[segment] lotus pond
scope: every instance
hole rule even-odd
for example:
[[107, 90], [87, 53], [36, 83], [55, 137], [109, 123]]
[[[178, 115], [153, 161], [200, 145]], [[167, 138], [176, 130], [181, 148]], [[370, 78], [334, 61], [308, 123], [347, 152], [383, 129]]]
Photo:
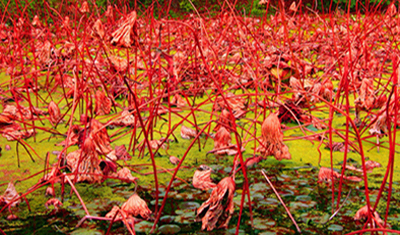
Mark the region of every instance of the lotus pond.
[[[400, 165], [394, 160], [398, 155], [399, 102], [396, 83], [398, 62], [397, 32], [387, 25], [397, 25], [397, 16], [388, 13], [379, 15], [383, 27], [372, 27], [376, 16], [344, 15], [290, 14], [284, 11], [265, 19], [242, 17], [231, 11], [223, 12], [217, 17], [191, 16], [186, 19], [156, 19], [148, 12], [137, 13], [110, 8], [115, 14], [97, 15], [82, 7], [58, 18], [52, 12], [53, 25], [34, 23], [28, 17], [1, 22], [0, 122], [0, 195], [13, 183], [17, 193], [23, 195], [18, 206], [11, 206], [5, 195], [1, 197], [0, 232], [7, 234], [130, 234], [127, 226], [122, 221], [82, 220], [86, 215], [104, 217], [116, 206], [121, 207], [136, 191], [153, 213], [152, 218], [137, 220], [131, 233], [149, 234], [154, 224], [154, 234], [297, 234], [298, 230], [261, 172], [263, 168], [303, 234], [344, 234], [374, 226], [363, 220], [355, 220], [356, 212], [368, 203], [373, 205], [392, 233], [400, 229]], [[213, 189], [202, 190], [193, 186], [192, 177], [201, 164], [212, 168], [212, 180], [216, 183], [229, 176], [235, 174], [234, 211], [227, 228], [202, 231], [202, 222], [195, 222], [197, 210], [212, 194]], [[265, 154], [258, 150], [266, 141], [263, 121], [275, 112], [281, 124], [276, 127], [289, 151], [291, 159], [276, 160], [276, 153]], [[102, 170], [91, 172], [77, 172], [68, 155], [80, 151], [90, 155], [92, 167]], [[326, 167], [355, 180], [319, 178], [320, 167]], [[222, 153], [216, 147], [220, 125], [229, 132], [228, 143]], [[130, 170], [129, 177], [123, 180], [113, 174], [124, 167]], [[196, 133], [188, 139], [180, 132], [184, 124]], [[364, 165], [367, 160], [379, 163], [380, 167], [368, 170]], [[92, 153], [85, 152], [87, 140], [95, 142]], [[47, 206], [48, 199], [57, 199], [63, 205]], [[372, 131], [385, 114], [378, 133]], [[176, 166], [169, 157], [176, 156], [181, 162]], [[123, 158], [115, 153], [121, 148], [126, 149]], [[126, 116], [128, 112], [129, 123], [118, 122]], [[121, 39], [120, 31], [126, 29], [125, 36]], [[70, 184], [65, 179], [66, 175], [72, 179]], [[261, 156], [254, 164], [249, 161]], [[94, 124], [101, 126], [93, 132]]]

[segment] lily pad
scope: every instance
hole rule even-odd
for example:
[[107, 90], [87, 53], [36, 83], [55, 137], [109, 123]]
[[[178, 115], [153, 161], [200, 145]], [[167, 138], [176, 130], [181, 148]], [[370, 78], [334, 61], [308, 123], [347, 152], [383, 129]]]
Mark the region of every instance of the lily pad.
[[333, 224], [329, 226], [328, 229], [328, 230], [335, 231], [342, 231], [343, 229], [343, 227], [341, 225]]
[[250, 186], [250, 191], [260, 192], [264, 192], [270, 188], [269, 186], [264, 183], [260, 182], [261, 183], [256, 183]]
[[76, 230], [69, 234], [74, 235], [79, 235], [77, 234], [82, 235], [101, 235], [102, 233], [98, 231], [85, 228], [81, 228]]
[[174, 221], [175, 217], [176, 216], [165, 215], [161, 217], [160, 220], [161, 223], [170, 223]]
[[180, 214], [179, 215], [175, 217], [175, 221], [176, 223], [185, 224], [189, 224], [194, 222], [195, 215], [194, 212], [192, 214], [188, 213]]
[[183, 202], [181, 203], [180, 203], [178, 208], [180, 208], [182, 210], [194, 210], [200, 207], [200, 204], [196, 202]]
[[140, 222], [135, 224], [135, 231], [138, 232], [144, 233], [148, 233], [150, 232], [153, 225], [153, 223], [146, 221], [142, 221]]
[[275, 235], [279, 234], [275, 231], [266, 231], [264, 232], [258, 234], [260, 235]]
[[[232, 228], [225, 231], [225, 234], [227, 235], [236, 234], [236, 227], [234, 228]], [[237, 234], [244, 234], [242, 235], [246, 234], [244, 231], [239, 229], [239, 233]]]
[[298, 210], [307, 208], [311, 208], [314, 207], [317, 203], [313, 201], [308, 201], [310, 202], [291, 202], [289, 206], [290, 207], [290, 211], [293, 211], [291, 212]]
[[177, 225], [173, 224], [166, 224], [168, 225], [163, 225], [157, 230], [163, 234], [175, 234], [179, 232], [180, 232], [181, 228]]
[[[260, 230], [266, 230], [276, 225], [276, 222], [274, 220], [266, 218], [255, 218], [253, 221], [254, 228]], [[251, 221], [249, 219], [248, 224], [251, 225]]]
[[328, 213], [320, 214], [314, 214], [311, 212], [307, 212], [309, 213], [304, 213], [300, 215], [300, 218], [306, 223], [308, 223], [309, 220], [314, 221], [316, 223], [322, 224], [327, 222], [330, 216]]
[[295, 200], [300, 201], [311, 201], [312, 199], [310, 196], [306, 195], [298, 195], [300, 196], [296, 196]]
[[273, 198], [266, 198], [264, 202], [265, 204], [272, 205], [276, 205], [280, 203], [277, 199]]

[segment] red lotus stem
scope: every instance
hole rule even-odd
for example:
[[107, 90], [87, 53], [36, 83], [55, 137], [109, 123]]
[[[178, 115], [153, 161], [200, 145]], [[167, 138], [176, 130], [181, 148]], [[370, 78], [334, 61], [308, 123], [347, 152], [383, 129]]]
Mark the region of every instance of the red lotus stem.
[[85, 203], [84, 203], [82, 198], [80, 197], [79, 193], [72, 182], [71, 181], [68, 176], [64, 173], [65, 180], [66, 178], [67, 180], [70, 185], [72, 189], [75, 193], [81, 203], [84, 210], [87, 215], [90, 216], [90, 214], [87, 209]]
[[264, 169], [262, 169], [261, 172], [267, 181], [270, 186], [273, 190], [275, 194], [285, 209], [288, 215], [292, 221], [296, 228], [299, 233], [301, 233], [301, 231], [293, 217], [286, 205], [283, 201], [279, 194], [276, 190], [272, 183], [270, 181], [267, 175], [266, 174]]

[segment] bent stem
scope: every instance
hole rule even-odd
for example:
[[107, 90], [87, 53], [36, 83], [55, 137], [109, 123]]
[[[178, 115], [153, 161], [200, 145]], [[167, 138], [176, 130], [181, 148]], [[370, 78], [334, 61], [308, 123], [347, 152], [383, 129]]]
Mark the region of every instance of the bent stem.
[[350, 189], [348, 194], [344, 201], [343, 202], [339, 207], [332, 215], [328, 220], [327, 222], [328, 222], [333, 219], [344, 205], [345, 203], [348, 199], [350, 195], [351, 191], [351, 189]]
[[90, 215], [83, 200], [80, 196], [77, 190], [74, 185], [66, 174], [64, 172], [64, 177], [66, 178], [68, 182], [71, 186], [71, 187], [77, 196], [81, 203], [84, 210], [87, 215], [87, 216], [91, 216]]
[[270, 185], [274, 192], [277, 197], [282, 204], [286, 211], [288, 215], [294, 224], [298, 232], [301, 233], [301, 231], [293, 217], [289, 210], [283, 201], [273, 185], [270, 181], [267, 175], [266, 174], [264, 169], [262, 169], [261, 172], [267, 181], [269, 185]]

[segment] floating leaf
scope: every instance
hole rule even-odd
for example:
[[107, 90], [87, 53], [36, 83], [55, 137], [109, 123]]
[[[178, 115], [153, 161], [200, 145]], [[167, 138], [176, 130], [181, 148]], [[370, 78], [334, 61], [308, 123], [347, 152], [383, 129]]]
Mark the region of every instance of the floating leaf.
[[180, 203], [178, 207], [179, 208], [183, 210], [194, 210], [200, 207], [200, 204], [196, 202], [182, 202], [184, 203]]
[[175, 220], [175, 216], [165, 215], [166, 216], [162, 216], [160, 219], [160, 222], [163, 223], [170, 223], [174, 221]]
[[145, 233], [149, 233], [153, 225], [153, 223], [151, 222], [146, 221], [142, 221], [140, 222], [135, 224], [135, 231], [138, 232]]
[[341, 225], [333, 224], [329, 226], [328, 229], [328, 230], [335, 231], [342, 231], [343, 229], [343, 227]]
[[171, 224], [166, 224], [168, 225], [163, 225], [157, 230], [163, 234], [175, 234], [179, 232], [180, 232], [181, 228], [177, 225]]

